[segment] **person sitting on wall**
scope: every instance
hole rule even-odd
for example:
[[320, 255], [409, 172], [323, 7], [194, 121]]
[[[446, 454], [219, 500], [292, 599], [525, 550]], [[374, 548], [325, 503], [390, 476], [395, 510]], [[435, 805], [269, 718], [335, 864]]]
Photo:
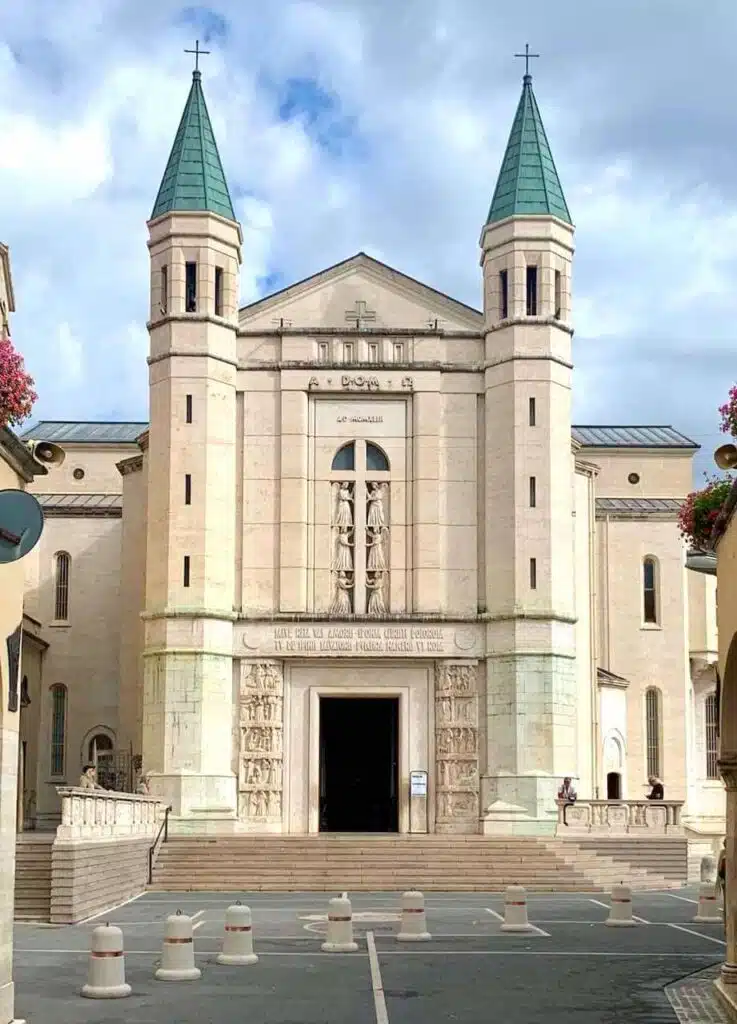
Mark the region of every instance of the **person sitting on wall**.
[[150, 795], [150, 773], [147, 772], [140, 777], [136, 789], [136, 793], [139, 795]]
[[652, 800], [664, 800], [664, 787], [662, 782], [655, 776], [649, 776], [648, 783], [651, 787], [651, 792], [648, 794], [647, 799]]
[[89, 790], [102, 790], [105, 788], [97, 782], [96, 769], [94, 765], [89, 764], [84, 767], [79, 783], [79, 788]]
[[572, 779], [569, 777], [565, 777], [563, 783], [558, 792], [558, 800], [563, 803], [563, 825], [568, 825], [566, 814], [567, 808], [574, 805], [577, 798], [577, 794], [572, 784]]

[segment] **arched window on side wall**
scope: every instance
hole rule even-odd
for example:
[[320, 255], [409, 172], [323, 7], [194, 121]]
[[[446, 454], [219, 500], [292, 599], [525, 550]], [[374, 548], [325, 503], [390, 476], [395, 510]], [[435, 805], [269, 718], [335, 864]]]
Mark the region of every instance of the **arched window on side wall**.
[[661, 697], [660, 692], [655, 686], [647, 689], [645, 696], [646, 730], [646, 764], [648, 776], [660, 777], [661, 773]]
[[55, 600], [54, 615], [55, 621], [60, 622], [67, 621], [69, 616], [69, 592], [71, 559], [68, 553], [63, 551], [56, 554], [55, 575], [55, 587], [54, 596]]
[[643, 620], [645, 624], [658, 624], [658, 576], [656, 559], [648, 555], [643, 561], [643, 574], [642, 578], [643, 592]]
[[351, 472], [355, 470], [355, 443], [351, 442], [342, 446], [335, 454], [331, 466], [332, 471], [347, 471]]
[[716, 780], [720, 778], [717, 762], [718, 758], [718, 717], [717, 698], [715, 693], [708, 695], [705, 700], [705, 742], [706, 764], [706, 778]]
[[51, 733], [50, 756], [50, 773], [52, 777], [59, 777], [65, 775], [65, 756], [67, 693], [66, 687], [62, 684], [55, 684], [51, 689]]

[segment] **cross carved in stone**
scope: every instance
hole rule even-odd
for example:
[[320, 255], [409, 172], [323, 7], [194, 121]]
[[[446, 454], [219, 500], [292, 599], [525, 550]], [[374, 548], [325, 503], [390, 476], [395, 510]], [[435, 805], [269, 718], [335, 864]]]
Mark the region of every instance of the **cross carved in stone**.
[[361, 326], [363, 322], [369, 322], [377, 320], [375, 311], [368, 310], [366, 302], [358, 299], [355, 303], [354, 310], [346, 311], [345, 316], [346, 322], [354, 322], [356, 329], [360, 330]]

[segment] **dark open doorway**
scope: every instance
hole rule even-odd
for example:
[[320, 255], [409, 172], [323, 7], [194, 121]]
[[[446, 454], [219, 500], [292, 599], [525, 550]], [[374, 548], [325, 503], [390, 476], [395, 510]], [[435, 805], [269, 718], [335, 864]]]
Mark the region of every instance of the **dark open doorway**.
[[320, 831], [339, 832], [398, 832], [398, 742], [399, 698], [360, 698], [326, 697], [320, 699]]
[[621, 777], [620, 773], [614, 772], [607, 773], [607, 800], [621, 800]]

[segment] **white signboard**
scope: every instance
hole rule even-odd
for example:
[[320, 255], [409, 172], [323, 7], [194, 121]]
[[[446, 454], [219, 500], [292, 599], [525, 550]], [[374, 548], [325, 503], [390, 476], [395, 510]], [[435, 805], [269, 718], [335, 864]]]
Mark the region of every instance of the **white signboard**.
[[427, 796], [428, 775], [426, 771], [412, 771], [410, 774], [410, 792], [411, 796]]

